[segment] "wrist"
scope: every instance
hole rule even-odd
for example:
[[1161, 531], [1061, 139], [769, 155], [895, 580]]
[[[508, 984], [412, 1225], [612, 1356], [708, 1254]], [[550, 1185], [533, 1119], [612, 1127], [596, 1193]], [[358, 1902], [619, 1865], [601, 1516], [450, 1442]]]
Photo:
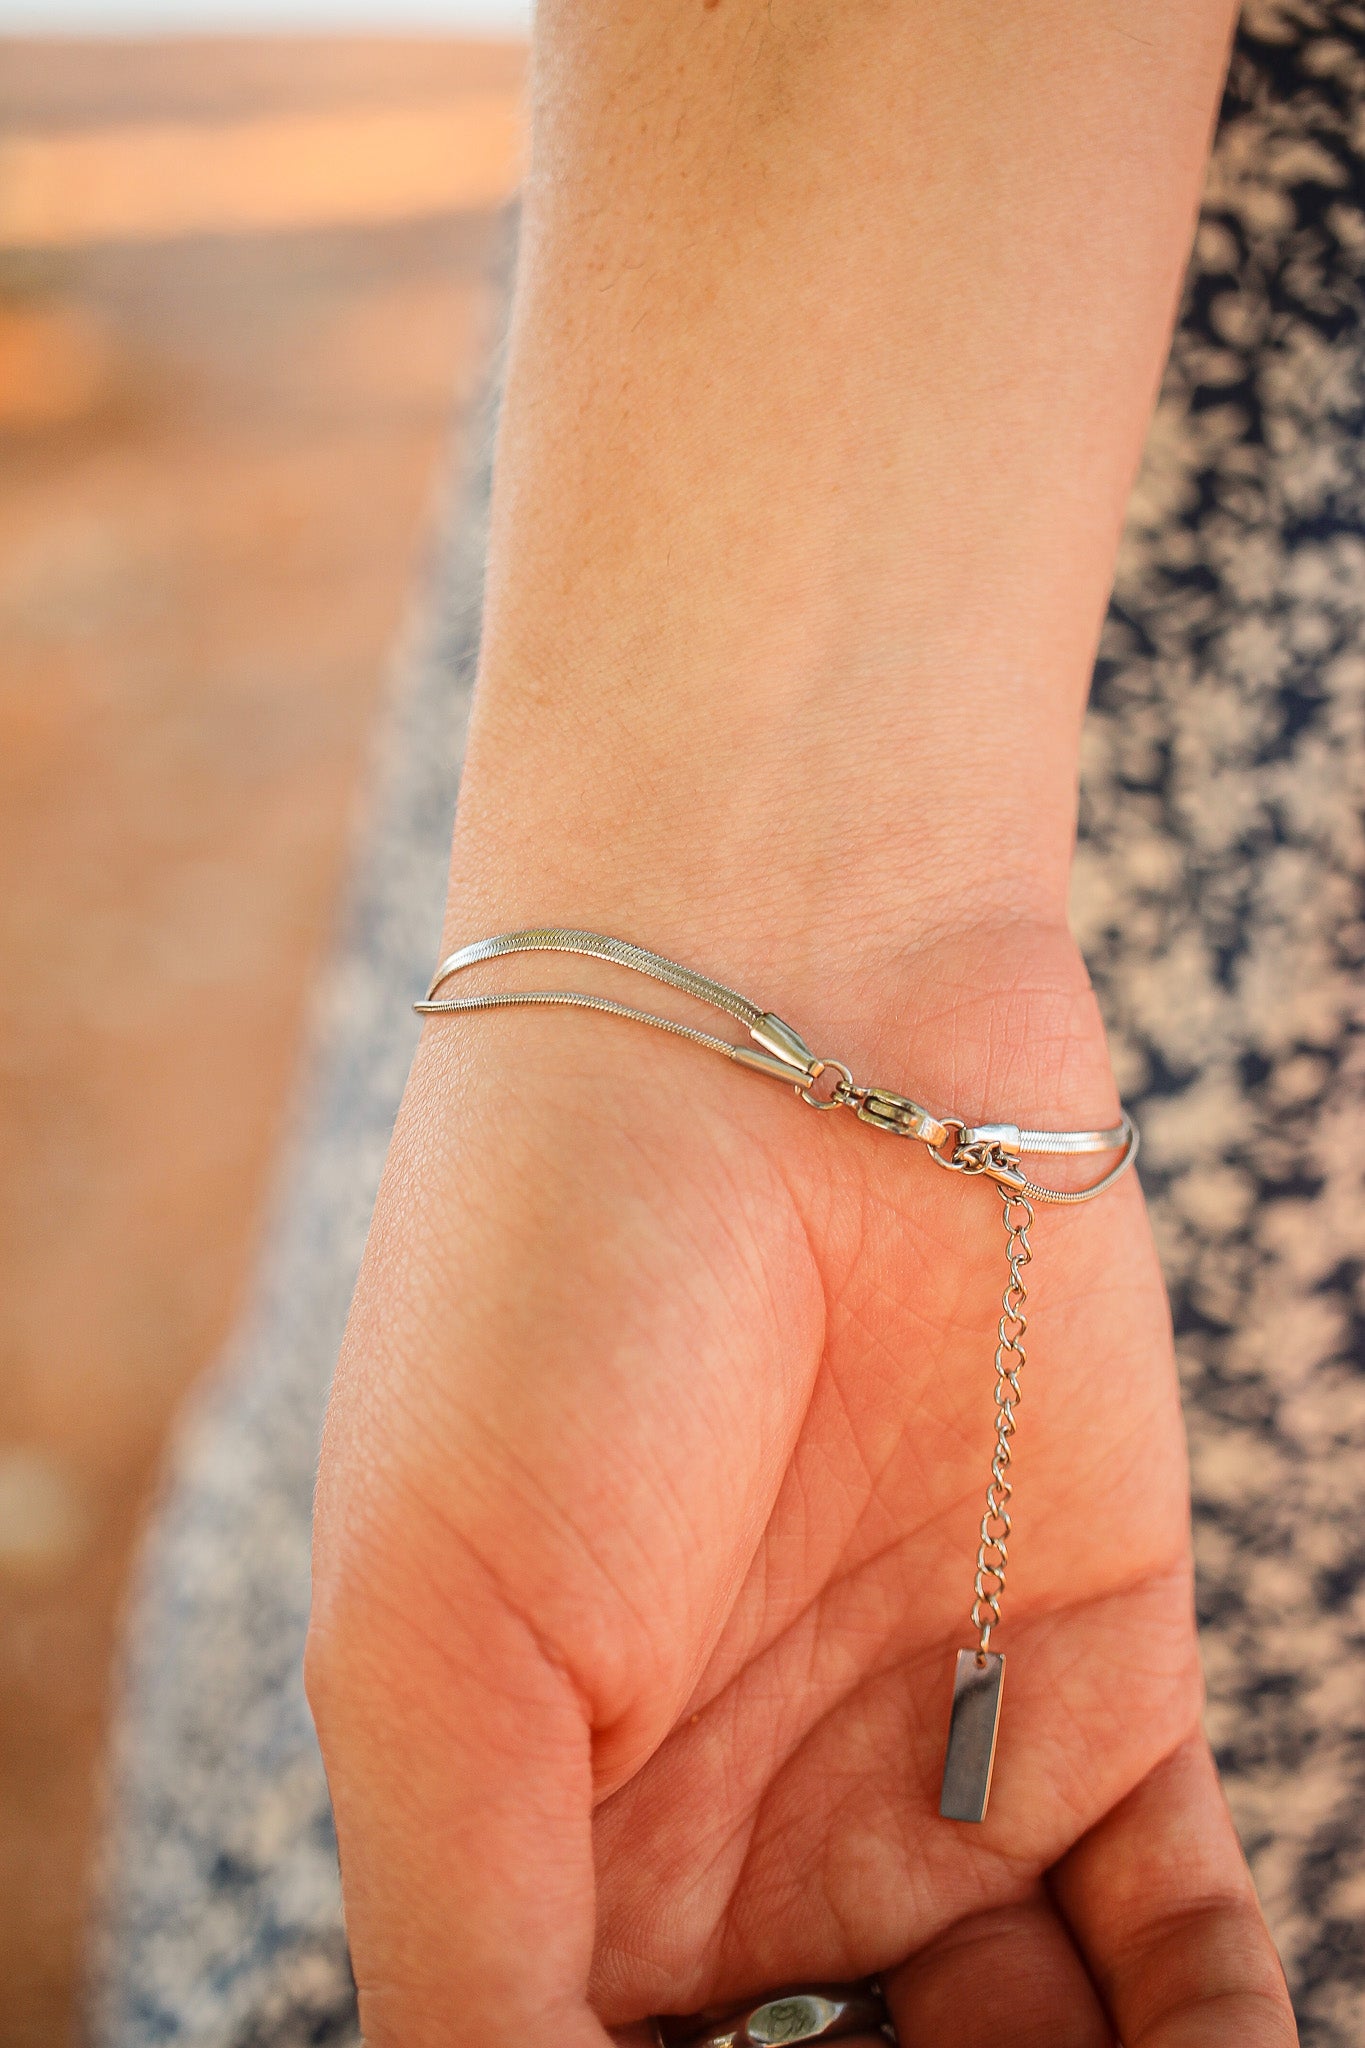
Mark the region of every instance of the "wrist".
[[[879, 926], [851, 911], [823, 926], [798, 914], [757, 917], [743, 903], [688, 896], [659, 872], [554, 867], [538, 846], [530, 864], [485, 863], [473, 888], [452, 893], [444, 951], [500, 932], [555, 924], [607, 934], [657, 951], [740, 991], [790, 1024], [819, 1058], [849, 1065], [858, 1082], [912, 1096], [940, 1115], [1062, 1129], [1110, 1124], [1119, 1109], [1103, 1029], [1084, 965], [1064, 921], [994, 908], [959, 891], [951, 915], [946, 889], [936, 900], [938, 923], [921, 904], [918, 915]], [[633, 1076], [646, 1088], [691, 1055], [618, 1023], [556, 1011], [550, 1025], [541, 1011], [498, 1026], [515, 1030], [591, 1088], [594, 1075]], [[456, 993], [475, 994], [498, 988], [561, 988], [640, 1003], [634, 978], [602, 960], [525, 953], [477, 966]], [[743, 1030], [719, 1025], [684, 994], [658, 987], [644, 1007], [746, 1044]], [[777, 1100], [768, 1088], [744, 1087], [732, 1071], [706, 1060], [704, 1079], [734, 1106]]]
[[872, 681], [854, 664], [759, 669], [753, 678], [699, 682], [682, 661], [629, 678], [607, 667], [575, 689], [550, 683], [507, 660], [495, 644], [485, 662], [471, 732], [452, 866], [452, 936], [549, 921], [651, 931], [715, 941], [733, 935], [753, 967], [798, 956], [845, 974], [871, 972], [877, 958], [916, 952], [944, 936], [1011, 928], [1063, 934], [1074, 818], [1078, 719], [1049, 708], [1067, 695], [1052, 679], [996, 679], [905, 657], [898, 673]]

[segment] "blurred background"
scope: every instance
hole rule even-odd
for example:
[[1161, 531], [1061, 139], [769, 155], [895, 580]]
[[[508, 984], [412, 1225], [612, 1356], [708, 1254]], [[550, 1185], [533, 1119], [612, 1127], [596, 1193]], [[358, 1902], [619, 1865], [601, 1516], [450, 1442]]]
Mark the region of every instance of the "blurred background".
[[245, 1285], [300, 1042], [307, 986], [326, 946], [387, 668], [419, 577], [424, 544], [487, 349], [497, 214], [519, 178], [527, 9], [447, 0], [158, 0], [0, 0], [0, 940], [7, 969], [0, 987], [0, 1316], [0, 2044], [52, 2048], [77, 2039], [79, 1956], [113, 1645], [131, 1554], [177, 1405], [224, 1340]]

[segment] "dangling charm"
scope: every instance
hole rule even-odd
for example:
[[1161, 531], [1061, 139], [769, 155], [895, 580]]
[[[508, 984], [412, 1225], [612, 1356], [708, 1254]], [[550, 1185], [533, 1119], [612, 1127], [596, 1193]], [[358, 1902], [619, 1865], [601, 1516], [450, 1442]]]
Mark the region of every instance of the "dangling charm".
[[948, 1819], [976, 1823], [985, 1819], [993, 1772], [1004, 1677], [1005, 1657], [995, 1652], [963, 1650], [957, 1654], [950, 1730], [941, 1790], [940, 1816]]

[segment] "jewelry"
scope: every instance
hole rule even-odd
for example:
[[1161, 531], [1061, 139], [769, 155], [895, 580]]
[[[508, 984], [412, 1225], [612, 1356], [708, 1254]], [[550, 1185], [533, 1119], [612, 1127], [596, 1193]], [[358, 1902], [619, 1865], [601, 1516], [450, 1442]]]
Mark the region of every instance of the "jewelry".
[[[979, 1535], [970, 1619], [977, 1647], [958, 1651], [939, 1811], [944, 1818], [980, 1823], [988, 1810], [1006, 1658], [989, 1648], [1006, 1580], [1012, 1489], [1009, 1472], [1027, 1324], [1024, 1272], [1033, 1257], [1028, 1235], [1036, 1203], [1078, 1204], [1108, 1190], [1131, 1166], [1138, 1152], [1139, 1132], [1127, 1113], [1111, 1128], [1061, 1132], [1024, 1129], [1010, 1123], [969, 1124], [954, 1116], [938, 1116], [908, 1097], [858, 1083], [843, 1061], [817, 1058], [792, 1026], [723, 984], [634, 944], [581, 930], [547, 927], [504, 934], [466, 946], [442, 961], [417, 1012], [426, 1015], [462, 1013], [507, 1006], [571, 1006], [617, 1016], [675, 1035], [794, 1088], [801, 1101], [823, 1113], [845, 1107], [877, 1130], [921, 1141], [937, 1167], [994, 1181], [1002, 1197], [1007, 1267], [995, 1352], [995, 1442]], [[606, 997], [565, 990], [510, 991], [438, 1000], [437, 991], [454, 975], [483, 961], [532, 951], [556, 951], [596, 958], [653, 978], [737, 1019], [753, 1043], [742, 1045]], [[1018, 1164], [1023, 1155], [1078, 1155], [1115, 1151], [1121, 1156], [1101, 1177], [1080, 1189], [1057, 1189], [1033, 1182]], [[752, 2036], [748, 2039], [819, 2038], [819, 2036]]]
[[684, 2017], [658, 2017], [651, 2023], [659, 2048], [772, 2048], [772, 2044], [822, 2042], [857, 2035], [884, 2033], [889, 2040], [895, 2039], [884, 2000], [875, 1984], [798, 1986], [771, 1993], [761, 2002], [720, 2013], [710, 2012]]

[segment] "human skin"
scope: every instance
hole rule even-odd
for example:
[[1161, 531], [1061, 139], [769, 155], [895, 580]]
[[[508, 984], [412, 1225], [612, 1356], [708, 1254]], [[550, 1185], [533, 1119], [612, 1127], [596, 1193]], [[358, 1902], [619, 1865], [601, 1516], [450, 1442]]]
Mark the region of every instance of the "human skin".
[[[646, 2040], [642, 2021], [794, 1981], [882, 1973], [905, 2047], [1281, 2048], [1296, 2038], [1283, 1984], [1200, 1731], [1184, 1452], [1164, 1296], [1135, 1178], [1085, 1209], [1039, 1211], [1004, 1626], [1009, 1673], [991, 1814], [980, 1828], [941, 1821], [936, 1801], [954, 1653], [963, 1645], [993, 1419], [991, 1357], [1004, 1265], [999, 1197], [900, 1143], [697, 1050], [602, 1017], [555, 1009], [434, 1020], [424, 1031], [395, 1134], [328, 1417], [319, 1488], [308, 1681], [333, 1795], [362, 2025], [371, 2048], [594, 2048]], [[1075, 1128], [1113, 1120], [1117, 1104], [1099, 1016], [1064, 921], [1082, 709], [1121, 519], [1169, 335], [1231, 23], [1223, 0], [841, 0], [542, 0], [536, 32], [534, 138], [496, 478], [484, 647], [455, 840], [447, 943], [536, 922], [586, 926], [636, 940], [740, 986], [867, 1079], [964, 1116]], [[641, 999], [637, 982], [594, 962], [516, 959], [470, 987], [562, 985]], [[650, 988], [650, 1006], [708, 1026], [680, 997]]]

